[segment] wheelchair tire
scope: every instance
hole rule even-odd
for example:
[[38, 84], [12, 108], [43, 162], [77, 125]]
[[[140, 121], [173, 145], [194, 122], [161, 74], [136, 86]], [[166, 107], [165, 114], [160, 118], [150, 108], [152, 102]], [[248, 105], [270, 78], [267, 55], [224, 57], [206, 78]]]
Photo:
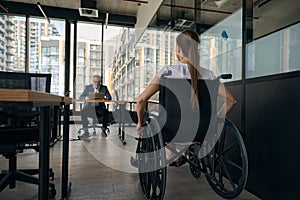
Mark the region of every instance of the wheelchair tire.
[[206, 176], [208, 182], [214, 191], [223, 198], [230, 199], [237, 197], [243, 190], [246, 184], [248, 175], [248, 161], [246, 149], [242, 138], [236, 126], [227, 119], [226, 118], [223, 129], [218, 141], [215, 145], [213, 150], [208, 153], [205, 157], [201, 159], [201, 163]]
[[[190, 162], [194, 164], [194, 165], [191, 164], [189, 165], [190, 171], [192, 175], [195, 179], [199, 179], [201, 175], [201, 173], [199, 161], [197, 156], [197, 152], [195, 152], [195, 150], [193, 146], [191, 146], [188, 150], [188, 157]], [[196, 167], [197, 165], [199, 167]], [[195, 164], [196, 166], [194, 166]]]
[[166, 185], [166, 175], [167, 173], [164, 147], [162, 137], [160, 132], [160, 128], [155, 118], [150, 118], [147, 125], [144, 129], [143, 138], [139, 140], [137, 150], [137, 155], [139, 175], [141, 187], [144, 195], [144, 199], [151, 200], [162, 200], [164, 197]]

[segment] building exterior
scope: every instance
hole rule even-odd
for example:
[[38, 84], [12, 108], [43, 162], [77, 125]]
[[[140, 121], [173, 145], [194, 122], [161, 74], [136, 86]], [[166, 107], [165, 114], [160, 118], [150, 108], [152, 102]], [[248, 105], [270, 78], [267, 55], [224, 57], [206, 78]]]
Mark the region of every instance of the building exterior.
[[175, 44], [176, 32], [168, 32], [152, 30], [146, 30], [140, 41], [134, 46], [134, 31], [129, 29], [124, 29], [124, 30], [117, 42], [117, 45], [114, 57], [113, 74], [113, 87], [118, 93], [120, 99], [134, 100], [146, 87], [153, 78], [158, 70], [160, 70], [162, 66], [176, 63]]
[[51, 92], [55, 94], [63, 94], [64, 92], [64, 80], [65, 76], [64, 71], [65, 66], [64, 65], [64, 38], [59, 36], [50, 36], [48, 37], [42, 37], [40, 42], [41, 44], [41, 50], [37, 53], [41, 55], [37, 58], [39, 58], [38, 69], [39, 73], [48, 73], [52, 74], [51, 85]]
[[14, 44], [15, 44], [14, 40], [15, 32], [15, 26], [13, 22], [13, 17], [3, 15], [1, 16], [0, 17], [0, 70], [5, 71], [14, 71], [15, 68], [14, 63], [14, 57], [15, 49]]
[[[65, 62], [65, 38], [61, 36], [55, 24], [55, 22], [49, 25], [46, 21], [33, 18], [30, 18], [29, 43], [28, 63], [29, 73], [48, 73], [52, 74], [51, 83], [51, 93], [63, 95], [64, 94]], [[26, 18], [13, 16], [1, 15], [0, 18], [0, 70], [2, 71], [25, 72], [26, 52]], [[91, 83], [93, 75], [97, 74], [101, 75], [102, 58], [101, 56], [102, 52], [101, 41], [97, 40], [78, 39], [77, 48], [76, 78], [75, 82], [76, 86], [76, 92], [75, 96], [78, 97], [83, 90], [84, 86]], [[103, 82], [108, 85], [111, 92], [112, 90], [111, 71], [115, 45], [115, 38], [104, 42], [103, 51], [103, 58], [104, 72]]]

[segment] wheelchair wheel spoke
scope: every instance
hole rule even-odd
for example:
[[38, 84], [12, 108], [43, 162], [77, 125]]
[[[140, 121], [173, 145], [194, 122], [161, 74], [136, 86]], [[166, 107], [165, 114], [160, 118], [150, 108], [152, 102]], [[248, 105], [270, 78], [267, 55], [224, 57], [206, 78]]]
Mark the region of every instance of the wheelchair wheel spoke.
[[225, 126], [222, 132], [219, 142], [219, 144], [217, 152], [219, 152], [223, 151], [224, 147], [226, 132], [226, 126]]
[[219, 164], [219, 181], [223, 186], [223, 175], [222, 166], [223, 165]]
[[220, 162], [223, 167], [225, 173], [227, 178], [228, 178], [228, 179], [230, 183], [230, 184], [235, 191], [236, 187], [233, 180], [232, 179], [232, 178], [229, 172], [225, 162], [224, 159], [219, 160], [222, 162]]
[[238, 145], [238, 142], [236, 142], [232, 144], [226, 148], [226, 149], [219, 153], [221, 155], [223, 155], [229, 151], [236, 145]]
[[244, 170], [242, 168], [242, 166], [240, 166], [232, 161], [226, 161], [227, 163], [236, 168], [240, 170], [240, 171]]

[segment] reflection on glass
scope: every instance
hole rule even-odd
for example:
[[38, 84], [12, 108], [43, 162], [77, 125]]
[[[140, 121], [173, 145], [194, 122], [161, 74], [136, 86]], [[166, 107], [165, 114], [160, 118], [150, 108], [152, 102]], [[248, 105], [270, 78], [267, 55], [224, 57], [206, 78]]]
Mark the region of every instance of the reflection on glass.
[[300, 59], [299, 55], [300, 49], [300, 23], [295, 25], [274, 33], [256, 40], [248, 44], [246, 50], [247, 54], [246, 59], [246, 78], [251, 78], [282, 73], [293, 71], [300, 70]]

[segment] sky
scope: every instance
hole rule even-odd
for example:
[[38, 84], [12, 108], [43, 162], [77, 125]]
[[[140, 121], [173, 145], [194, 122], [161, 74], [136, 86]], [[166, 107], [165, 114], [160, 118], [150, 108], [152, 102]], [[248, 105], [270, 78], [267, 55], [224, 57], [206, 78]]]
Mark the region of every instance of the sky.
[[[78, 38], [81, 39], [97, 40], [101, 40], [101, 32], [102, 26], [98, 24], [81, 23], [79, 22], [77, 26], [78, 28]], [[123, 27], [111, 26], [106, 26], [108, 27], [104, 27], [104, 41], [108, 39], [112, 38], [118, 35]], [[58, 30], [60, 34], [60, 35], [64, 37], [65, 33], [65, 22], [64, 20], [50, 19], [50, 23], [55, 25], [55, 26]], [[33, 21], [41, 21], [45, 22], [47, 21], [43, 18], [36, 18], [34, 17], [30, 19]], [[22, 17], [14, 16], [19, 19], [25, 20], [25, 17]]]
[[[101, 31], [102, 27], [103, 26], [99, 25], [84, 23], [78, 23], [77, 27], [78, 37], [80, 39], [99, 40], [101, 40]], [[104, 41], [108, 39], [112, 38], [118, 35], [119, 34], [122, 27], [111, 26], [107, 26], [107, 27], [108, 28], [104, 27]], [[65, 33], [64, 21], [52, 20], [51, 23], [53, 23], [57, 28], [62, 37]]]

